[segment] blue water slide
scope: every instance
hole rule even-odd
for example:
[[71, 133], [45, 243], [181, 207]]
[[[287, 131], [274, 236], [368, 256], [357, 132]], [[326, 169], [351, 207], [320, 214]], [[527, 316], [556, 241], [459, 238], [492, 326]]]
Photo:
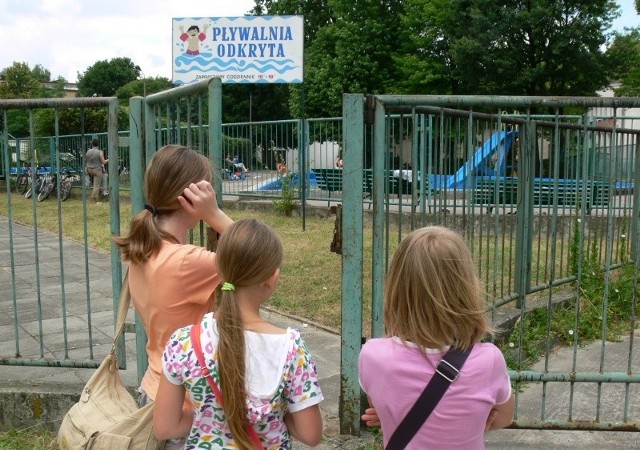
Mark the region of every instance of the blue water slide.
[[[256, 191], [269, 190], [282, 190], [282, 177], [274, 177], [270, 179], [259, 185], [255, 189]], [[300, 186], [300, 181], [297, 172], [290, 172], [285, 176], [289, 176], [293, 178], [293, 186]], [[315, 187], [317, 183], [316, 181], [315, 172], [311, 171], [310, 170], [309, 175], [308, 185], [311, 187]]]
[[[449, 189], [454, 189], [474, 188], [469, 181], [470, 175], [479, 176], [505, 176], [506, 170], [506, 158], [513, 144], [513, 140], [517, 136], [517, 132], [511, 131], [500, 131], [495, 133], [480, 146], [475, 151], [473, 157], [466, 162], [452, 175], [435, 180], [435, 185]], [[489, 163], [496, 152], [499, 153], [491, 165]]]

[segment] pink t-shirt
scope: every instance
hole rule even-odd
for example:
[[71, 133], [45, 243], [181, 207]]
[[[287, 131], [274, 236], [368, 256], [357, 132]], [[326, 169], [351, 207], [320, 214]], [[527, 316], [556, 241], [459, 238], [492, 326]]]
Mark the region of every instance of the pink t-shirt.
[[[475, 345], [455, 382], [451, 384], [425, 423], [406, 448], [418, 450], [432, 449], [463, 450], [484, 449], [484, 431], [488, 414], [494, 405], [505, 403], [511, 396], [511, 387], [504, 357], [495, 345], [488, 343], [480, 343]], [[380, 338], [367, 341], [362, 348], [359, 358], [359, 377], [361, 386], [371, 400], [381, 421], [385, 447], [393, 433], [417, 399], [435, 372], [435, 368], [444, 355], [443, 351], [427, 349], [425, 353], [413, 344], [403, 345], [398, 338]]]
[[162, 370], [161, 358], [166, 344], [172, 333], [177, 329], [200, 321], [204, 315], [212, 309], [213, 301], [211, 295], [221, 281], [215, 262], [215, 254], [201, 247], [191, 245], [175, 244], [164, 241], [160, 252], [142, 265], [131, 265], [129, 269], [129, 280], [132, 302], [141, 319], [148, 338], [146, 349], [149, 364], [141, 383], [142, 388], [152, 400], [155, 399]]

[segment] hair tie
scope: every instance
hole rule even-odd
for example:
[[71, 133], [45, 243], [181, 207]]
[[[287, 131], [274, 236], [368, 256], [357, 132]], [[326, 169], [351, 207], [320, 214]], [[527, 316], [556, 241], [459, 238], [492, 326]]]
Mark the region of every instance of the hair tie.
[[231, 283], [227, 282], [224, 282], [221, 289], [223, 291], [235, 291], [235, 286]]
[[157, 216], [158, 212], [156, 208], [153, 205], [145, 203], [144, 206], [144, 208], [150, 212], [151, 212], [153, 217]]

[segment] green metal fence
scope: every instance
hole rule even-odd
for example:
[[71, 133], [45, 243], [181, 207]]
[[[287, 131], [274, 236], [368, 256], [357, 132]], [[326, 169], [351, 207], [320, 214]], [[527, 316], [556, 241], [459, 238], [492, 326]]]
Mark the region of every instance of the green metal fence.
[[[7, 311], [11, 311], [11, 331], [6, 334], [14, 344], [14, 351], [3, 353], [0, 360], [3, 365], [69, 367], [97, 367], [103, 355], [96, 355], [97, 348], [113, 338], [101, 334], [96, 325], [106, 313], [111, 315], [108, 320], [113, 321], [121, 286], [121, 273], [115, 269], [114, 276], [97, 284], [92, 279], [93, 265], [88, 252], [92, 235], [85, 224], [82, 236], [75, 237], [85, 245], [82, 254], [71, 251], [64, 244], [64, 224], [70, 214], [87, 224], [87, 193], [83, 188], [76, 193], [80, 200], [73, 213], [63, 207], [63, 198], [54, 194], [56, 204], [54, 215], [36, 206], [42, 198], [34, 187], [46, 179], [56, 185], [54, 192], [59, 192], [64, 178], [70, 176], [81, 186], [84, 182], [84, 150], [91, 138], [91, 132], [83, 129], [81, 120], [78, 135], [72, 147], [58, 132], [64, 113], [73, 109], [80, 117], [98, 110], [106, 116], [107, 130], [103, 138], [103, 147], [107, 153], [115, 154], [117, 145], [117, 98], [0, 100], [1, 158], [6, 202], [2, 206], [8, 216], [3, 233], [2, 285], [7, 295], [4, 299]], [[13, 207], [19, 202], [31, 204], [31, 245], [24, 246], [24, 236], [15, 232]], [[36, 134], [34, 116], [38, 113], [49, 114], [53, 119], [55, 137]], [[8, 135], [9, 124], [19, 115], [28, 119], [30, 132], [28, 136], [17, 139]], [[110, 196], [109, 209], [111, 213], [110, 232], [115, 235], [120, 233], [118, 196]], [[33, 194], [27, 199], [16, 191], [18, 176], [24, 171], [27, 175], [24, 186], [26, 191]], [[42, 282], [45, 278], [55, 286], [54, 293], [45, 289]], [[75, 339], [88, 344], [80, 351], [74, 351]], [[82, 291], [84, 299], [83, 306], [73, 302]], [[118, 172], [116, 166], [108, 168], [112, 177]], [[126, 368], [126, 358], [120, 357], [121, 368]], [[112, 263], [119, 262], [117, 255], [112, 253]], [[48, 226], [43, 228], [39, 225], [46, 221]], [[118, 350], [123, 357], [123, 346]]]
[[[207, 156], [219, 175], [214, 183], [220, 200], [232, 197], [281, 197], [284, 183], [291, 180], [303, 212], [307, 204], [342, 205], [343, 289], [341, 427], [346, 434], [360, 431], [360, 389], [357, 383], [356, 360], [363, 336], [381, 336], [382, 285], [389, 257], [408, 230], [436, 223], [458, 229], [468, 240], [487, 291], [487, 309], [494, 321], [506, 329], [497, 339], [507, 354], [514, 386], [519, 393], [542, 385], [537, 416], [524, 415], [525, 397], [518, 397], [517, 427], [638, 430], [638, 350], [630, 330], [637, 319], [638, 212], [640, 205], [634, 189], [640, 182], [640, 143], [637, 119], [617, 116], [621, 108], [639, 105], [638, 99], [564, 99], [457, 97], [346, 96], [343, 117], [251, 123], [221, 124], [221, 83], [214, 79], [131, 100], [129, 130], [117, 131], [117, 100], [113, 98], [14, 101], [0, 100], [2, 130], [6, 130], [11, 112], [50, 109], [57, 121], [62, 109], [105, 109], [109, 118], [108, 132], [79, 129], [78, 135], [31, 136], [14, 139], [5, 131], [0, 140], [8, 216], [12, 217], [12, 202], [25, 200], [15, 194], [15, 178], [25, 166], [34, 183], [39, 166], [52, 168], [59, 176], [69, 166], [77, 173], [75, 195], [82, 200], [82, 220], [87, 221], [82, 157], [92, 137], [97, 137], [109, 156], [109, 209], [111, 234], [120, 234], [120, 198], [130, 193], [133, 214], [143, 207], [142, 179], [146, 164], [157, 149], [168, 142], [189, 145]], [[42, 237], [36, 200], [32, 198], [35, 249], [15, 249], [11, 219], [7, 223], [9, 264], [4, 263], [10, 282], [15, 348], [11, 356], [2, 355], [2, 364], [77, 367], [96, 367], [95, 346], [108, 342], [109, 336], [97, 338], [94, 325], [105, 311], [111, 312], [120, 293], [121, 263], [115, 249], [110, 256], [113, 275], [107, 286], [95, 286], [88, 254], [92, 231], [84, 227], [84, 255], [68, 255], [62, 242], [64, 207], [57, 201], [58, 245], [45, 256], [37, 241]], [[623, 387], [616, 400], [622, 407], [622, 415], [606, 413], [598, 406], [590, 418], [576, 413], [571, 399], [560, 418], [547, 410], [545, 400], [553, 385], [571, 398], [595, 382], [598, 405], [608, 384]], [[584, 366], [579, 349], [590, 339], [581, 326], [590, 310], [599, 310], [601, 319], [596, 342], [602, 343], [595, 369]], [[80, 330], [68, 323], [77, 311], [68, 311], [66, 285], [84, 292], [87, 327]], [[630, 340], [623, 368], [610, 368], [607, 362], [607, 344], [615, 336]], [[526, 338], [531, 326], [530, 309], [552, 311], [542, 325], [543, 338], [536, 353]], [[567, 371], [552, 367], [553, 342], [568, 342], [573, 364]], [[138, 373], [145, 371], [145, 332], [137, 325]], [[48, 352], [49, 329], [59, 330], [65, 344], [62, 353]], [[41, 291], [42, 275], [60, 278], [60, 295]], [[24, 312], [30, 316], [36, 344], [28, 344], [22, 331]], [[568, 310], [572, 321], [562, 338], [555, 321]], [[68, 336], [90, 342], [86, 355], [73, 350]], [[250, 170], [246, 175], [227, 164], [226, 156], [243, 163]], [[20, 273], [21, 263], [34, 259], [34, 274]], [[34, 281], [25, 292], [15, 288], [26, 275]], [[589, 115], [591, 108], [610, 108], [612, 115]], [[584, 114], [562, 115], [568, 107], [583, 109]], [[199, 245], [210, 245], [201, 226]], [[626, 321], [613, 317], [625, 307]], [[336, 158], [342, 157], [344, 167], [336, 167]], [[593, 293], [594, 280], [601, 289]]]
[[[382, 336], [383, 283], [389, 258], [404, 235], [416, 227], [441, 224], [461, 232], [472, 249], [480, 278], [485, 283], [487, 312], [502, 330], [496, 342], [505, 351], [518, 404], [514, 426], [522, 428], [590, 429], [639, 431], [640, 370], [634, 336], [638, 313], [639, 203], [633, 187], [640, 186], [640, 129], [621, 128], [620, 109], [640, 105], [640, 99], [411, 96], [377, 96], [345, 95], [343, 109], [344, 149], [342, 229], [343, 269], [342, 348], [342, 432], [352, 432], [360, 427], [360, 390], [357, 379], [356, 361], [363, 336]], [[608, 340], [624, 338], [629, 342], [623, 363], [616, 365], [606, 364]], [[620, 410], [605, 415], [600, 407], [607, 383], [622, 385], [616, 400]], [[553, 383], [564, 384], [559, 388], [568, 400], [561, 411], [548, 411], [548, 394]], [[592, 412], [578, 411], [575, 399], [584, 389], [596, 391]], [[553, 368], [552, 354], [563, 345], [571, 351], [569, 369]], [[522, 405], [524, 395], [539, 385], [542, 390], [537, 402], [541, 408], [533, 414]], [[595, 340], [602, 345], [593, 370], [593, 360], [585, 361], [578, 349]], [[371, 239], [363, 236], [363, 212], [371, 195]], [[598, 106], [612, 111], [605, 124], [588, 113]], [[584, 110], [582, 116], [565, 116], [561, 113], [569, 108]], [[598, 313], [596, 319], [588, 319], [593, 309]], [[541, 334], [535, 337], [533, 327], [539, 327]], [[371, 267], [362, 265], [370, 257]]]

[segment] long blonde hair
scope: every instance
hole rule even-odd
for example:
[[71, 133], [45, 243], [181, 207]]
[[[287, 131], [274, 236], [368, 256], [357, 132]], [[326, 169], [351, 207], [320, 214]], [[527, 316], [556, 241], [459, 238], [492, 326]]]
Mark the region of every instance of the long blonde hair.
[[[220, 388], [224, 398], [223, 407], [228, 425], [236, 443], [240, 448], [249, 450], [254, 448], [247, 432], [247, 416], [246, 403], [247, 395], [245, 379], [245, 348], [244, 329], [236, 296], [234, 291], [222, 290], [218, 295], [217, 321], [219, 333], [219, 344], [217, 354], [220, 382]], [[225, 281], [234, 285], [235, 289], [258, 284], [267, 280], [280, 267], [283, 255], [283, 248], [280, 240], [272, 229], [254, 219], [241, 219], [230, 226], [222, 235], [218, 243], [216, 257], [219, 273]]]
[[383, 317], [388, 334], [422, 347], [433, 348], [442, 348], [449, 345], [465, 350], [493, 331], [484, 314], [483, 290], [473, 262], [471, 253], [460, 234], [444, 227], [432, 226], [415, 230], [404, 238], [393, 256], [385, 283]]
[[144, 181], [144, 193], [146, 201], [150, 206], [150, 210], [144, 209], [134, 216], [131, 221], [128, 235], [112, 238], [121, 251], [123, 260], [136, 264], [142, 264], [159, 251], [163, 240], [178, 243], [176, 237], [162, 230], [155, 221], [155, 216], [169, 215], [182, 208], [177, 199], [191, 183], [196, 183], [202, 180], [212, 182], [212, 166], [206, 157], [187, 147], [175, 145], [168, 145], [159, 149], [152, 158], [145, 172]]

